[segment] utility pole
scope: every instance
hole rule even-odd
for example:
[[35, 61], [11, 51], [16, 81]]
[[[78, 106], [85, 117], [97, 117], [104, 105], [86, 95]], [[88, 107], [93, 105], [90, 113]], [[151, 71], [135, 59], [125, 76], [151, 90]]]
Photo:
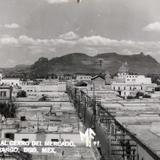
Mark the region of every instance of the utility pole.
[[93, 82], [93, 100], [92, 98], [93, 104], [93, 130], [95, 128], [96, 120], [96, 101], [95, 88], [95, 84]]
[[104, 59], [103, 58], [99, 58], [98, 61], [100, 68], [101, 73], [103, 68], [103, 63]]

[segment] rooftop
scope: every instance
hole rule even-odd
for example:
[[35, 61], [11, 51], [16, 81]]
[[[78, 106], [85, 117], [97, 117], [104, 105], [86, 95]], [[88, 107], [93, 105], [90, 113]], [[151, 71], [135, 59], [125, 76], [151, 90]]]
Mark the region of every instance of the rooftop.
[[110, 95], [106, 95], [106, 97], [103, 97], [102, 101], [101, 101], [104, 108], [105, 108], [114, 115], [117, 121], [119, 122], [136, 135], [136, 137], [142, 141], [145, 144], [159, 155], [160, 155], [160, 128], [159, 130], [160, 124], [160, 96], [157, 92], [153, 93], [153, 94], [152, 98], [148, 99], [145, 98], [141, 99], [129, 100], [117, 99], [113, 101], [113, 98], [109, 99]]

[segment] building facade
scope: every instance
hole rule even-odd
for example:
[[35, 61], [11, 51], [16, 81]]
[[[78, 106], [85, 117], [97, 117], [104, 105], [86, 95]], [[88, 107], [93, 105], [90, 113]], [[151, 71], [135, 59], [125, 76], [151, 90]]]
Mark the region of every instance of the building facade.
[[105, 78], [100, 75], [98, 75], [96, 76], [91, 79], [92, 83], [92, 87], [93, 85], [92, 90], [96, 89], [94, 90], [101, 90], [105, 88]]
[[1, 79], [0, 83], [4, 85], [13, 86], [22, 86], [22, 81], [18, 78], [5, 78]]
[[120, 67], [118, 75], [117, 73], [117, 76], [115, 76], [111, 85], [112, 90], [117, 91], [119, 92], [120, 96], [125, 97], [130, 96], [134, 96], [138, 93], [136, 92], [150, 92], [154, 91], [155, 86], [156, 85], [151, 82], [151, 78], [146, 77], [143, 75], [130, 75], [128, 72], [128, 65], [129, 64], [125, 63]]
[[6, 86], [0, 86], [0, 102], [10, 102], [12, 99], [12, 87]]
[[77, 75], [76, 76], [76, 80], [79, 81], [91, 81], [92, 76], [83, 74], [79, 74]]

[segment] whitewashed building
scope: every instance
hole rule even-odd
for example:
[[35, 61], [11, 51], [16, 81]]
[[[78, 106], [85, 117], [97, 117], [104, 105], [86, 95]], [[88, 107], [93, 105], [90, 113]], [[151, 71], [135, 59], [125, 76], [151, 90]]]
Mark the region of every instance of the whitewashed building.
[[5, 85], [14, 86], [22, 86], [22, 81], [18, 78], [5, 78], [1, 79], [0, 83]]
[[46, 85], [42, 84], [38, 85], [24, 85], [21, 87], [23, 91], [24, 90], [27, 94], [27, 96], [33, 96], [33, 97], [45, 95], [51, 96], [56, 94], [53, 94], [57, 91], [58, 92], [62, 92], [66, 90], [66, 83], [64, 82], [58, 82], [57, 84], [51, 85]]
[[151, 79], [151, 78], [146, 77], [143, 75], [126, 75], [125, 78], [125, 83], [130, 84], [152, 84]]
[[154, 90], [155, 86], [156, 85], [152, 83], [151, 78], [147, 77], [146, 77], [143, 75], [132, 75], [128, 74], [128, 65], [129, 64], [125, 63], [120, 67], [119, 72], [116, 77], [115, 76], [111, 85], [112, 90], [117, 91], [119, 92], [120, 96], [125, 97], [130, 96], [134, 96], [138, 93], [136, 92], [150, 92]]
[[83, 74], [80, 74], [76, 75], [76, 80], [79, 81], [91, 81], [92, 77], [93, 76]]

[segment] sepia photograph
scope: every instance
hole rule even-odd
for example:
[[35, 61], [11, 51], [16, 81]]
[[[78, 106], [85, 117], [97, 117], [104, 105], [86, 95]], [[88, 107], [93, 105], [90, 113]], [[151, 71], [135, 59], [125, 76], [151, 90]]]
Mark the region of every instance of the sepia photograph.
[[0, 160], [160, 160], [160, 0], [0, 0]]

